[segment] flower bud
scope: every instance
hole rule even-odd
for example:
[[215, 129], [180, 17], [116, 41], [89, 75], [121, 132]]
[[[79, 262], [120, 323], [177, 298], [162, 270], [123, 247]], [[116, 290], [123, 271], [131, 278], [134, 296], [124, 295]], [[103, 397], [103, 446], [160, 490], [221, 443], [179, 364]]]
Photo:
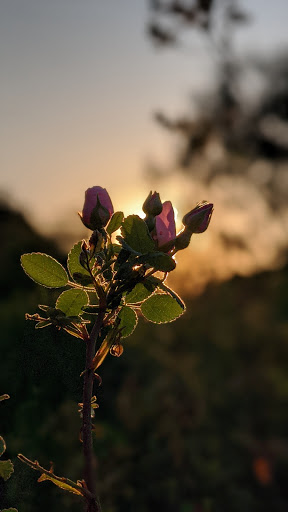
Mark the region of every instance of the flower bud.
[[198, 203], [194, 209], [193, 209], [183, 217], [182, 222], [192, 233], [201, 233], [205, 231], [209, 225], [213, 210], [213, 204], [206, 201], [201, 201], [203, 202]]
[[165, 252], [171, 249], [173, 245], [176, 234], [176, 230], [173, 207], [170, 201], [165, 201], [162, 206], [163, 208], [161, 214], [156, 216], [154, 240], [156, 240], [159, 249]]
[[109, 195], [106, 189], [99, 186], [93, 186], [95, 187], [88, 188], [85, 193], [85, 200], [83, 208], [82, 214], [83, 215], [79, 214], [84, 225], [92, 230], [100, 229], [104, 227], [108, 222], [113, 213], [113, 206]]
[[155, 191], [152, 195], [152, 191], [151, 190], [148, 196], [143, 204], [142, 209], [144, 213], [148, 216], [152, 216], [154, 217], [162, 213], [162, 205], [159, 194]]

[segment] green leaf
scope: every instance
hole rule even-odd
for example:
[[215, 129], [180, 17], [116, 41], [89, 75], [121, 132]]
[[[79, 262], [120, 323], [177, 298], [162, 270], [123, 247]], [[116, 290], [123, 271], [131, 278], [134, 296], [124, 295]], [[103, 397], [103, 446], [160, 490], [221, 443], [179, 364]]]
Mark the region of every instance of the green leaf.
[[106, 228], [107, 233], [110, 235], [119, 229], [122, 223], [124, 216], [123, 212], [122, 212], [118, 211], [120, 212], [115, 212], [112, 216], [108, 225]]
[[122, 249], [122, 246], [118, 244], [114, 243], [112, 244], [113, 248], [114, 255], [115, 253], [116, 255], [119, 254]]
[[116, 239], [120, 242], [122, 247], [126, 253], [130, 253], [137, 256], [141, 256], [141, 252], [135, 250], [127, 243], [126, 242], [123, 237], [119, 236], [117, 236]]
[[124, 306], [121, 310], [118, 316], [120, 320], [119, 328], [122, 329], [121, 332], [121, 336], [124, 338], [130, 336], [135, 329], [138, 322], [138, 319], [136, 314], [134, 310], [127, 306]]
[[2, 477], [5, 481], [9, 479], [14, 470], [14, 467], [10, 459], [5, 461], [0, 461], [0, 477]]
[[153, 252], [155, 253], [150, 253], [143, 255], [138, 258], [137, 263], [144, 263], [152, 267], [156, 270], [164, 272], [169, 272], [175, 269], [176, 265], [176, 263], [174, 259], [170, 256], [164, 253], [160, 252]]
[[146, 223], [139, 216], [135, 215], [131, 215], [125, 218], [121, 228], [121, 233], [126, 243], [133, 249], [138, 252], [142, 253], [152, 252], [155, 248], [155, 244], [150, 235]]
[[86, 287], [93, 286], [93, 279], [90, 274], [86, 274], [78, 272], [74, 272], [72, 277], [74, 281], [80, 284], [84, 287], [84, 286]]
[[56, 304], [56, 308], [64, 312], [66, 316], [70, 317], [77, 316], [81, 313], [83, 313], [82, 308], [87, 305], [89, 301], [87, 293], [81, 289], [72, 289], [62, 292], [58, 298]]
[[130, 303], [131, 304], [139, 302], [141, 302], [151, 295], [152, 292], [153, 294], [153, 289], [152, 291], [148, 289], [147, 288], [144, 283], [138, 283], [132, 290], [131, 292], [126, 295], [125, 299], [126, 303]]
[[183, 301], [172, 289], [167, 286], [162, 282], [161, 281], [158, 285], [159, 288], [166, 292], [174, 298], [182, 308], [184, 311], [186, 308], [185, 304]]
[[79, 260], [80, 253], [81, 251], [82, 241], [79, 241], [73, 246], [68, 255], [67, 264], [68, 270], [71, 277], [74, 281], [81, 284], [85, 286], [93, 285], [92, 279], [88, 271], [81, 266]]
[[6, 448], [6, 445], [4, 440], [3, 437], [0, 436], [0, 456], [3, 456], [1, 455], [5, 452]]
[[41, 253], [30, 253], [28, 254], [23, 254], [21, 257], [21, 263], [24, 270], [27, 275], [33, 280], [37, 283], [48, 288], [56, 288], [65, 287], [68, 282], [68, 276], [66, 271], [62, 265], [56, 260], [52, 257], [48, 255]]
[[7, 509], [2, 509], [1, 512], [18, 512], [18, 510], [14, 508], [11, 508]]
[[145, 301], [143, 303], [141, 306], [141, 311], [144, 317], [148, 320], [155, 323], [165, 323], [170, 322], [182, 315], [186, 308], [181, 307], [177, 300], [167, 294], [154, 294]]

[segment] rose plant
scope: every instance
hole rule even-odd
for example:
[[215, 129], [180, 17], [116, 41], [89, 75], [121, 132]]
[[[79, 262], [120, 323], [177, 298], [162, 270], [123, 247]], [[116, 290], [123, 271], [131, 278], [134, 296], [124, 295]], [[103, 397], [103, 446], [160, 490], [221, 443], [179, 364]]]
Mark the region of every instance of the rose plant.
[[101, 383], [101, 378], [98, 374], [99, 368], [109, 353], [114, 356], [122, 355], [124, 340], [134, 332], [140, 315], [149, 321], [160, 324], [173, 321], [185, 312], [185, 306], [181, 298], [165, 284], [167, 274], [176, 268], [175, 253], [189, 245], [192, 234], [204, 232], [208, 226], [214, 206], [206, 202], [200, 203], [183, 218], [184, 229], [176, 235], [174, 212], [170, 201], [161, 202], [159, 194], [151, 191], [143, 205], [145, 220], [136, 215], [125, 216], [121, 211], [115, 212], [107, 190], [95, 185], [86, 191], [83, 209], [79, 215], [85, 226], [92, 231], [90, 238], [76, 243], [68, 254], [67, 269], [49, 255], [38, 253], [23, 254], [20, 262], [27, 275], [37, 283], [48, 288], [65, 288], [57, 298], [55, 306], [39, 305], [40, 313], [26, 315], [27, 319], [35, 321], [37, 329], [52, 326], [82, 340], [86, 349], [85, 363], [82, 374], [83, 380], [83, 396], [78, 405], [82, 420], [81, 437], [84, 461], [83, 478], [76, 482], [55, 475], [52, 468], [46, 469], [21, 454], [18, 458], [42, 474], [38, 481], [49, 480], [59, 487], [83, 498], [85, 512], [99, 512], [101, 509], [96, 487], [92, 432], [94, 411], [98, 406], [94, 390], [95, 385]]

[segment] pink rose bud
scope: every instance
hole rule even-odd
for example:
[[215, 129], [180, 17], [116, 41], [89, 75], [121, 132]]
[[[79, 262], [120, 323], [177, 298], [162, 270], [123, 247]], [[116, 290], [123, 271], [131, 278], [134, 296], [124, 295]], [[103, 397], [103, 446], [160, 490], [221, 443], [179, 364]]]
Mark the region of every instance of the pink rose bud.
[[182, 221], [184, 225], [188, 229], [193, 233], [201, 233], [205, 231], [209, 225], [213, 210], [213, 204], [206, 201], [201, 201], [203, 202], [198, 203], [194, 209], [193, 209], [183, 217]]
[[106, 189], [99, 186], [93, 186], [95, 187], [88, 188], [85, 193], [85, 200], [83, 208], [82, 215], [80, 215], [82, 221], [85, 226], [92, 230], [99, 229], [103, 228], [108, 222], [113, 213], [113, 206], [109, 195]]
[[159, 194], [155, 191], [152, 195], [152, 191], [150, 191], [150, 192], [144, 203], [142, 207], [143, 212], [148, 216], [152, 216], [154, 217], [162, 213], [162, 205]]
[[162, 206], [163, 206], [162, 211], [156, 218], [155, 227], [155, 233], [154, 238], [157, 242], [159, 249], [164, 251], [169, 250], [173, 247], [173, 242], [176, 236], [176, 230], [173, 207], [170, 201], [165, 201]]

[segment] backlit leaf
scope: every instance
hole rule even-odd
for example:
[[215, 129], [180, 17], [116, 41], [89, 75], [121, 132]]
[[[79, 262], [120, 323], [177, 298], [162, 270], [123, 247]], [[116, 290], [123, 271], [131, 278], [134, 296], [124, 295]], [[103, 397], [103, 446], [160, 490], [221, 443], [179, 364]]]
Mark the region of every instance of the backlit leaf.
[[10, 459], [9, 459], [5, 461], [0, 461], [0, 477], [2, 477], [5, 481], [9, 479], [14, 470], [14, 467]]
[[132, 334], [136, 327], [138, 320], [137, 316], [134, 310], [127, 306], [124, 306], [120, 312], [118, 316], [120, 320], [119, 328], [123, 330], [121, 330], [121, 335], [123, 338], [127, 337]]
[[77, 316], [81, 313], [83, 313], [82, 308], [87, 305], [89, 301], [87, 293], [81, 289], [71, 289], [63, 292], [58, 298], [56, 304], [56, 308], [59, 309], [67, 315], [65, 316]]
[[131, 304], [139, 302], [141, 302], [150, 296], [153, 291], [154, 290], [150, 291], [143, 283], [138, 283], [132, 290], [131, 292], [126, 295], [125, 300], [127, 304], [129, 303]]
[[170, 322], [182, 315], [185, 310], [178, 302], [176, 299], [167, 294], [154, 294], [141, 304], [141, 311], [144, 317], [148, 320], [155, 323], [165, 323]]
[[144, 263], [151, 267], [152, 267], [156, 270], [164, 272], [169, 272], [175, 269], [176, 265], [175, 261], [172, 257], [167, 254], [160, 252], [156, 252], [152, 253], [149, 253], [141, 256], [137, 259], [137, 263], [141, 264]]
[[67, 264], [68, 270], [71, 277], [74, 281], [83, 285], [84, 286], [88, 286], [93, 285], [92, 279], [88, 271], [81, 266], [79, 260], [80, 253], [81, 251], [82, 241], [79, 241], [73, 246], [68, 255]]
[[122, 223], [124, 216], [123, 212], [122, 212], [118, 211], [120, 212], [115, 212], [112, 216], [108, 225], [106, 228], [107, 233], [110, 235], [119, 229]]
[[27, 275], [33, 280], [37, 283], [43, 286], [50, 288], [54, 288], [65, 287], [68, 282], [68, 276], [66, 271], [62, 265], [56, 260], [52, 257], [48, 255], [41, 253], [30, 253], [21, 255], [21, 263], [24, 270]]
[[155, 245], [150, 235], [145, 221], [136, 215], [131, 215], [126, 218], [122, 224], [121, 231], [122, 236], [127, 244], [133, 249], [138, 252], [143, 253], [151, 252], [155, 249]]

